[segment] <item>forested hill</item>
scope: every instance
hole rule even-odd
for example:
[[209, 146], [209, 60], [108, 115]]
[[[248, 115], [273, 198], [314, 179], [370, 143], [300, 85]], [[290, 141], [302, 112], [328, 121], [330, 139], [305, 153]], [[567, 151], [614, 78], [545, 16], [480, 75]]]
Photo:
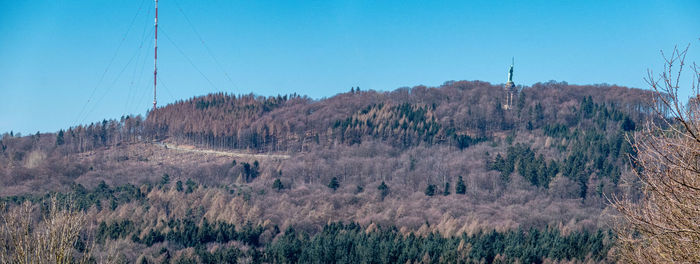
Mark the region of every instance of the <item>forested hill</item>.
[[11, 208], [29, 199], [37, 207], [47, 202], [48, 193], [73, 199], [73, 204], [87, 215], [101, 257], [117, 247], [124, 260], [134, 262], [140, 258], [155, 263], [182, 261], [209, 263], [238, 262], [291, 263], [313, 259], [336, 259], [337, 253], [347, 257], [341, 262], [369, 259], [376, 263], [416, 262], [507, 262], [538, 263], [550, 261], [609, 262], [608, 252], [614, 237], [609, 230], [614, 213], [605, 198], [617, 195], [640, 197], [639, 185], [628, 159], [635, 154], [625, 137], [639, 128], [650, 112], [650, 91], [605, 85], [580, 86], [549, 82], [522, 88], [510, 110], [502, 108], [505, 96], [502, 86], [476, 81], [459, 81], [436, 87], [419, 86], [386, 92], [355, 90], [318, 100], [296, 95], [271, 96], [212, 94], [173, 103], [149, 113], [145, 119], [140, 116], [127, 116], [50, 133], [21, 136], [5, 133], [0, 140], [0, 204], [6, 202]]
[[550, 132], [561, 127], [606, 130], [620, 121], [634, 122], [649, 111], [649, 92], [616, 86], [600, 85], [581, 86], [555, 82], [539, 83], [523, 89], [516, 99], [515, 107], [510, 110], [502, 109], [505, 93], [501, 86], [477, 81], [448, 82], [436, 88], [420, 86], [385, 92], [355, 90], [326, 99], [316, 100], [296, 95], [264, 97], [251, 95], [236, 96], [221, 93], [192, 98], [162, 107], [149, 114], [146, 122], [149, 134], [158, 139], [169, 138], [215, 148], [248, 149], [259, 152], [282, 151], [303, 151], [306, 145], [313, 144], [325, 146], [337, 144], [351, 145], [370, 140], [378, 140], [403, 148], [420, 145], [448, 145], [462, 148], [505, 132], [543, 129]]
[[[365, 91], [359, 88], [328, 98], [316, 100], [294, 94], [267, 97], [248, 95], [211, 94], [173, 103], [150, 112], [145, 120], [140, 116], [125, 116], [118, 120], [109, 120], [50, 133], [19, 137], [5, 134], [0, 141], [0, 172], [9, 184], [48, 187], [36, 179], [58, 174], [66, 177], [59, 186], [65, 186], [95, 167], [69, 157], [90, 151], [99, 153], [112, 147], [166, 140], [171, 143], [194, 145], [204, 148], [255, 153], [279, 153], [292, 155], [283, 167], [276, 165], [261, 169], [261, 175], [268, 177], [278, 176], [283, 171], [290, 173], [294, 182], [301, 173], [305, 182], [325, 183], [334, 175], [343, 175], [343, 180], [359, 184], [398, 177], [414, 191], [426, 185], [454, 182], [458, 176], [479, 175], [491, 171], [500, 172], [505, 180], [513, 172], [517, 172], [536, 186], [546, 187], [559, 173], [581, 184], [580, 197], [585, 197], [589, 179], [608, 179], [616, 186], [621, 174], [627, 167], [628, 145], [624, 138], [650, 111], [650, 91], [607, 85], [573, 85], [551, 81], [522, 88], [516, 98], [513, 109], [505, 110], [502, 106], [505, 96], [502, 86], [478, 81], [450, 81], [439, 87], [416, 86], [387, 92]], [[462, 158], [479, 159], [478, 164], [444, 165], [448, 160], [435, 161], [438, 165], [428, 162], [422, 164], [416, 160], [421, 152], [437, 152], [431, 157], [446, 155], [451, 161]], [[373, 148], [372, 152], [377, 158], [338, 172], [336, 163], [352, 162], [359, 149]], [[396, 177], [398, 165], [384, 162], [391, 158], [402, 165], [408, 158], [408, 173], [423, 171], [422, 175]], [[101, 173], [102, 177], [116, 183], [134, 183], [132, 177], [105, 177], [111, 173]], [[326, 162], [328, 167], [303, 165], [312, 159]], [[0, 193], [13, 194], [22, 192], [5, 186]], [[463, 152], [476, 144], [483, 145], [480, 149]], [[150, 167], [150, 172], [166, 170], [159, 166]], [[250, 170], [245, 170], [246, 181], [250, 181]], [[329, 152], [334, 153], [332, 161], [328, 159]], [[206, 176], [200, 181], [212, 183]]]

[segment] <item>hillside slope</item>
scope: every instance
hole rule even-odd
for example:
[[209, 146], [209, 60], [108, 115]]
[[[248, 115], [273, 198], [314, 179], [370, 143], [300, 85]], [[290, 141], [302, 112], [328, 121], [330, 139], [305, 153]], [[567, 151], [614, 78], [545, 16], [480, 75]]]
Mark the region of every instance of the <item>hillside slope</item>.
[[611, 214], [605, 197], [616, 194], [639, 195], [628, 159], [631, 150], [625, 138], [648, 116], [649, 91], [607, 85], [581, 86], [550, 82], [523, 88], [513, 109], [505, 110], [500, 106], [505, 95], [500, 86], [477, 81], [448, 82], [439, 87], [401, 88], [390, 92], [354, 91], [319, 100], [293, 95], [266, 97], [244, 95], [212, 94], [180, 101], [150, 112], [146, 118], [130, 116], [48, 134], [19, 137], [4, 135], [0, 143], [0, 193], [5, 201], [39, 200], [47, 191], [58, 191], [80, 197], [80, 205], [91, 212], [94, 220], [109, 225], [128, 220], [133, 229], [110, 240], [127, 248], [156, 249], [140, 244], [154, 230], [171, 231], [171, 219], [191, 219], [199, 224], [205, 219], [244, 226], [259, 225], [265, 233], [259, 242], [265, 245], [289, 227], [314, 234], [329, 222], [354, 222], [364, 226], [396, 226], [403, 233], [455, 235], [477, 233], [482, 230], [555, 229], [566, 232], [609, 228]]

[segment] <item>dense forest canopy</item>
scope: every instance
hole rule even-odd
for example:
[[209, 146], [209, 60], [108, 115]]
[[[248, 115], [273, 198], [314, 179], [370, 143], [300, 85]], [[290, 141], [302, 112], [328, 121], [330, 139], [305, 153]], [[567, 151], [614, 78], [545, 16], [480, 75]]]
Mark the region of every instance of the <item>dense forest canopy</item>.
[[146, 120], [147, 134], [156, 139], [169, 137], [217, 148], [249, 149], [260, 152], [275, 151], [302, 151], [306, 144], [355, 144], [365, 140], [378, 139], [405, 148], [422, 144], [444, 144], [465, 147], [471, 140], [491, 136], [499, 132], [537, 129], [549, 124], [563, 124], [569, 127], [591, 127], [582, 120], [602, 116], [594, 120], [627, 118], [638, 121], [642, 115], [651, 112], [648, 92], [616, 86], [599, 85], [593, 86], [578, 86], [555, 82], [539, 83], [523, 89], [512, 112], [503, 110], [501, 106], [505, 95], [501, 87], [478, 81], [446, 82], [442, 87], [431, 88], [423, 86], [401, 88], [390, 92], [356, 91], [337, 95], [329, 99], [314, 100], [296, 95], [264, 97], [249, 95], [238, 96], [219, 93], [177, 102], [158, 109], [148, 115]]
[[[53, 133], [19, 136], [5, 133], [0, 140], [0, 194], [5, 204], [16, 205], [29, 201], [38, 205], [52, 195], [67, 196], [95, 223], [96, 247], [130, 249], [121, 254], [126, 260], [216, 262], [235, 261], [290, 262], [330, 257], [343, 253], [349, 263], [368, 254], [381, 258], [375, 262], [416, 261], [451, 262], [455, 260], [540, 262], [544, 260], [606, 261], [611, 238], [607, 224], [612, 213], [606, 198], [613, 194], [640, 195], [628, 158], [636, 156], [625, 136], [636, 130], [652, 111], [649, 91], [609, 85], [574, 85], [552, 81], [521, 88], [511, 109], [502, 108], [505, 96], [502, 86], [478, 81], [450, 81], [438, 87], [417, 86], [385, 92], [352, 90], [332, 97], [316, 100], [295, 94], [265, 97], [253, 95], [210, 94], [176, 102], [149, 112], [147, 117], [129, 116], [70, 128]], [[571, 246], [566, 249], [543, 246], [561, 242]], [[364, 246], [369, 243], [379, 245], [374, 253]], [[522, 240], [533, 241], [530, 247], [513, 242]], [[331, 248], [322, 247], [327, 240], [335, 241]]]

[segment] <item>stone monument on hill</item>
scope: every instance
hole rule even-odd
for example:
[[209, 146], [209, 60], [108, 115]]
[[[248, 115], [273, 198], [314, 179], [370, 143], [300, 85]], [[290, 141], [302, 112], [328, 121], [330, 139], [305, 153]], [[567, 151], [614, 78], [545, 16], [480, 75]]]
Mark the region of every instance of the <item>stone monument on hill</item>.
[[512, 78], [513, 76], [514, 62], [514, 58], [513, 57], [512, 63], [509, 70], [508, 76], [508, 80], [504, 87], [505, 92], [506, 96], [505, 101], [503, 105], [503, 109], [508, 110], [513, 108], [515, 97], [517, 94], [517, 89], [514, 83]]

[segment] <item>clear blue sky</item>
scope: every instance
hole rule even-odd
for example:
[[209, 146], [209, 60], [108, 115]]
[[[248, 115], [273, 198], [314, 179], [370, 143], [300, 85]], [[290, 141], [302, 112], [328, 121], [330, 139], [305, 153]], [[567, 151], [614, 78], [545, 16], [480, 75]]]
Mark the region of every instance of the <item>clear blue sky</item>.
[[[515, 57], [515, 82], [524, 85], [554, 80], [578, 84], [606, 83], [643, 88], [646, 68], [661, 69], [660, 49], [670, 51], [675, 44], [690, 45], [689, 59], [700, 62], [700, 1], [408, 1], [262, 1], [216, 0], [209, 1], [159, 0], [159, 84], [159, 106], [178, 100], [217, 91], [273, 95], [297, 92], [316, 98], [329, 97], [355, 86], [382, 91], [421, 84], [435, 86], [449, 80], [480, 80], [496, 83], [504, 83], [511, 57]], [[114, 1], [110, 0], [82, 1], [56, 0], [34, 1], [0, 0], [0, 132], [13, 130], [23, 133], [50, 132], [76, 125], [129, 114], [145, 114], [152, 102], [153, 32], [153, 0]]]

